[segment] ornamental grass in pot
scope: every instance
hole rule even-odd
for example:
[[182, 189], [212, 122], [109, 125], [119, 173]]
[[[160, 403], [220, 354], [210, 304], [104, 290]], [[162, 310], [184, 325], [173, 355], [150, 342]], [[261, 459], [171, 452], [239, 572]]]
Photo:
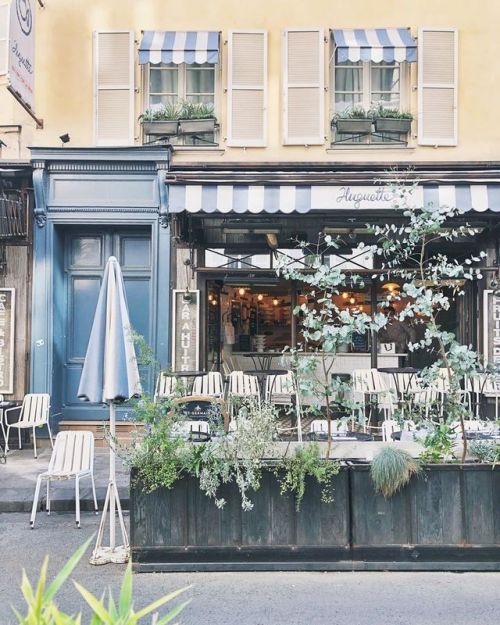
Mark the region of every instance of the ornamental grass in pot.
[[214, 105], [201, 102], [190, 102], [186, 101], [182, 103], [179, 118], [179, 134], [196, 134], [214, 132], [216, 123], [216, 119], [214, 115]]
[[142, 124], [144, 135], [161, 136], [175, 136], [178, 132], [178, 120], [180, 116], [181, 108], [177, 103], [162, 104], [154, 105], [138, 117]]
[[386, 108], [381, 105], [373, 112], [373, 118], [376, 132], [387, 132], [405, 134], [409, 133], [411, 129], [411, 124], [413, 120], [412, 114], [406, 111], [401, 111], [395, 108]]

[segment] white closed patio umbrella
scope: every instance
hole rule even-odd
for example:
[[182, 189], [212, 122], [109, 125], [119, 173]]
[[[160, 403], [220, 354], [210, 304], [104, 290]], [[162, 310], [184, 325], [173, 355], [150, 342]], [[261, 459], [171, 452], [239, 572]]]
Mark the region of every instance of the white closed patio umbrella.
[[[109, 479], [104, 507], [95, 547], [90, 562], [94, 564], [116, 563], [127, 562], [129, 555], [129, 544], [116, 484], [115, 463], [116, 413], [116, 404], [126, 401], [133, 397], [139, 397], [142, 392], [130, 324], [122, 273], [117, 259], [113, 256], [108, 259], [103, 278], [77, 396], [82, 400], [97, 403], [105, 403], [109, 405], [110, 422], [110, 450]], [[123, 544], [117, 547], [115, 532], [115, 511], [117, 511], [122, 534]], [[108, 508], [110, 519], [110, 536], [109, 547], [102, 546]]]

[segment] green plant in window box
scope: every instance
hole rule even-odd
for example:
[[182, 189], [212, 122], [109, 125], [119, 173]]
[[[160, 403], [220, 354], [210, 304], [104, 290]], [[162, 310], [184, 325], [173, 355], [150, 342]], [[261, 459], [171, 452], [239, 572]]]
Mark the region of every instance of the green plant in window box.
[[363, 135], [370, 134], [372, 130], [372, 118], [369, 113], [362, 107], [353, 107], [336, 114], [333, 118], [332, 125], [335, 125], [337, 133], [344, 134], [350, 134]]
[[372, 113], [376, 132], [388, 132], [406, 134], [410, 132], [413, 119], [412, 114], [406, 111], [401, 111], [396, 108], [387, 108], [381, 105], [379, 105]]
[[214, 105], [210, 103], [185, 101], [181, 103], [179, 119], [179, 134], [196, 134], [214, 132], [216, 123], [216, 119], [214, 113]]
[[182, 109], [178, 103], [168, 103], [164, 104], [155, 105], [145, 111], [138, 117], [142, 124], [144, 135], [157, 136], [173, 136], [178, 134], [178, 120]]

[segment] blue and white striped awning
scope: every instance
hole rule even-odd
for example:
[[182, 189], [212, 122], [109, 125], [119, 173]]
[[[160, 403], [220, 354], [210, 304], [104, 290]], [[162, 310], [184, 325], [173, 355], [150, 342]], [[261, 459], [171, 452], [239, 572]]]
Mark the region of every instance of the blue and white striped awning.
[[361, 61], [366, 62], [370, 61], [375, 62], [417, 62], [417, 45], [409, 30], [405, 28], [382, 28], [380, 29], [340, 29], [331, 31], [337, 54], [337, 62], [344, 62], [348, 61], [355, 62]]
[[167, 63], [182, 64], [198, 64], [209, 63], [214, 64], [219, 62], [219, 32], [213, 31], [145, 31], [139, 47], [139, 64], [151, 63], [152, 64]]
[[[385, 186], [284, 185], [178, 184], [170, 184], [169, 189], [169, 209], [171, 213], [187, 212], [192, 213], [248, 213], [253, 214], [264, 213], [303, 214], [316, 210], [395, 210], [395, 198], [390, 188]], [[409, 205], [417, 207], [424, 206], [443, 206], [456, 207], [465, 212], [470, 211], [484, 212], [489, 210], [500, 213], [500, 183], [493, 184], [457, 184], [453, 185], [435, 184], [424, 184], [413, 188]]]

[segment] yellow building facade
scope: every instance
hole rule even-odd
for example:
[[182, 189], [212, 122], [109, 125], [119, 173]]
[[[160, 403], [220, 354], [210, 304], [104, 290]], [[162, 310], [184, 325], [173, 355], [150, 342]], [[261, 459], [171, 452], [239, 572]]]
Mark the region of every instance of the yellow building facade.
[[[134, 91], [127, 137], [120, 137], [117, 128], [112, 141], [118, 145], [140, 145], [143, 139], [138, 118], [148, 104], [148, 95], [145, 90], [147, 68], [138, 64], [138, 50], [143, 31], [220, 31], [220, 60], [215, 69], [215, 109], [219, 124], [217, 150], [182, 150], [182, 155], [174, 151], [174, 161], [301, 161], [336, 162], [385, 161], [392, 162], [494, 160], [498, 157], [500, 130], [496, 122], [495, 95], [500, 86], [496, 77], [497, 25], [500, 19], [500, 6], [493, 0], [487, 0], [477, 7], [465, 2], [400, 1], [379, 3], [375, 8], [371, 2], [346, 3], [338, 0], [301, 3], [257, 1], [247, 5], [221, 0], [204, 7], [194, 0], [178, 3], [148, 0], [70, 2], [52, 0], [43, 4], [33, 3], [36, 11], [36, 77], [35, 108], [37, 116], [45, 121], [43, 129], [36, 131], [35, 124], [3, 88], [0, 93], [2, 124], [22, 124], [21, 136], [8, 142], [2, 158], [27, 157], [27, 146], [58, 146], [60, 134], [69, 133], [72, 146], [89, 146], [102, 144], [96, 136], [96, 32], [129, 31], [133, 39], [130, 50], [133, 76], [125, 87]], [[405, 110], [412, 113], [414, 120], [406, 144], [363, 147], [332, 144], [331, 117], [335, 113], [334, 42], [330, 32], [339, 29], [383, 29], [407, 28], [419, 47], [418, 62], [405, 64], [400, 73], [400, 96]], [[259, 31], [263, 31], [267, 49], [263, 76], [257, 76], [265, 91], [263, 105], [267, 132], [262, 147], [231, 146], [231, 133], [228, 127], [228, 107], [231, 88], [229, 74], [229, 42], [232, 31]], [[287, 29], [318, 29], [321, 44], [318, 59], [308, 59], [319, 75], [314, 79], [324, 93], [313, 97], [312, 108], [320, 107], [321, 122], [316, 139], [309, 144], [286, 145], [285, 115], [286, 95], [285, 54]], [[454, 145], [423, 145], [418, 137], [422, 123], [422, 94], [425, 82], [418, 74], [423, 61], [422, 28], [444, 29], [443, 36], [428, 46], [428, 53], [441, 59], [443, 76], [428, 76], [436, 85], [442, 77], [455, 96], [434, 101], [426, 112], [429, 125], [448, 124], [447, 115], [457, 114], [455, 129], [445, 132]], [[299, 41], [296, 52], [307, 72], [309, 68], [301, 54]], [[456, 104], [456, 111], [444, 111], [451, 98]], [[451, 35], [449, 29], [455, 29], [455, 42]], [[123, 46], [118, 40], [110, 48]], [[305, 98], [298, 106], [309, 106]]]

